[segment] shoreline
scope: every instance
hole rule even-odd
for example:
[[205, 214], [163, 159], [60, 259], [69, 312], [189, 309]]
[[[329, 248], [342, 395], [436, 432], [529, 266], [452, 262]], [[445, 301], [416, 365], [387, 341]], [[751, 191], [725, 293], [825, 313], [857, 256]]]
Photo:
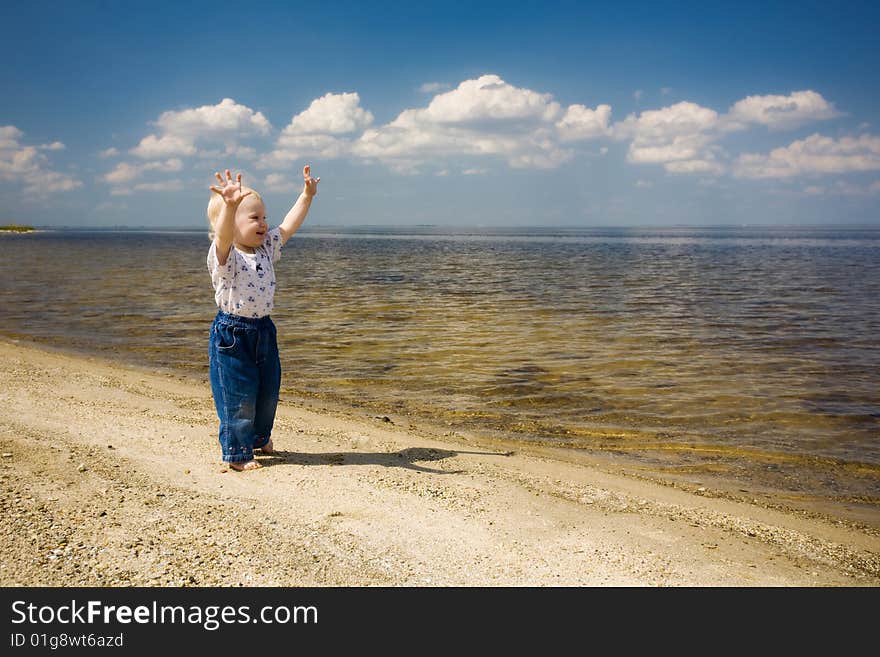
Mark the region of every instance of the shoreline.
[[709, 484], [696, 488], [658, 480], [592, 454], [567, 455], [520, 445], [511, 452], [472, 435], [445, 435], [416, 422], [394, 424], [351, 410], [280, 403], [273, 436], [279, 455], [260, 458], [267, 467], [252, 473], [235, 473], [221, 466], [211, 388], [182, 373], [162, 372], [0, 337], [3, 409], [0, 419], [2, 505], [7, 521], [0, 537], [0, 585], [70, 585], [461, 586], [508, 585], [561, 586], [634, 585], [689, 586], [880, 586], [880, 531], [800, 509], [732, 498]]
[[[854, 527], [880, 534], [880, 497], [859, 499], [851, 497], [833, 498], [814, 493], [790, 490], [751, 478], [743, 479], [731, 474], [723, 474], [709, 459], [688, 464], [665, 461], [667, 450], [681, 458], [691, 452], [708, 452], [725, 453], [723, 449], [714, 450], [712, 445], [671, 445], [664, 447], [638, 446], [634, 450], [625, 445], [583, 447], [503, 438], [503, 430], [455, 426], [430, 419], [320, 396], [298, 395], [282, 387], [281, 404], [353, 421], [376, 419], [389, 415], [390, 425], [405, 426], [419, 435], [509, 452], [517, 452], [567, 463], [595, 468], [698, 494], [757, 504], [785, 512], [795, 512], [819, 519], [846, 523]], [[5, 342], [76, 359], [83, 358], [106, 367], [118, 367], [186, 382], [190, 385], [209, 387], [208, 379], [184, 368], [128, 361], [92, 350], [61, 346], [27, 336], [0, 334], [0, 349]], [[820, 456], [755, 452], [752, 465], [794, 461], [802, 467], [811, 462], [821, 463], [825, 468], [846, 468], [877, 473], [878, 466], [858, 461], [844, 461]]]

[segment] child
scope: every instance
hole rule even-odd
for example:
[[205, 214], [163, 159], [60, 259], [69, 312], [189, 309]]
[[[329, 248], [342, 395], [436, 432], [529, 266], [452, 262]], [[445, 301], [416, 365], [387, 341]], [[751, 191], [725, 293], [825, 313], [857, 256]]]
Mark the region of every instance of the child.
[[280, 225], [268, 231], [265, 206], [255, 190], [242, 187], [240, 172], [233, 183], [229, 169], [225, 170], [226, 180], [216, 173], [220, 186], [210, 186], [212, 193], [207, 210], [212, 242], [208, 252], [207, 265], [212, 279], [218, 311], [210, 330], [209, 347], [210, 382], [220, 423], [219, 437], [223, 459], [233, 470], [242, 471], [263, 467], [254, 459], [254, 450], [259, 448], [264, 455], [274, 453], [271, 435], [280, 390], [281, 374], [276, 328], [270, 317], [276, 284], [273, 264], [280, 258], [283, 245], [299, 229], [307, 214], [319, 180], [310, 176], [310, 165], [303, 168], [304, 186], [303, 192]]

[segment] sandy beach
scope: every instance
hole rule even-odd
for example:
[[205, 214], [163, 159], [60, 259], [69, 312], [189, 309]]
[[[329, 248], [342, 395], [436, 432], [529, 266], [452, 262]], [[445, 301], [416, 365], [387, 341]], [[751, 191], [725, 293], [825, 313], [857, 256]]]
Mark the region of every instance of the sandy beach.
[[713, 488], [675, 486], [628, 474], [600, 460], [590, 464], [568, 462], [531, 449], [510, 451], [471, 437], [418, 426], [403, 418], [380, 418], [358, 411], [284, 402], [279, 408], [273, 436], [278, 454], [262, 457], [263, 470], [236, 474], [220, 463], [216, 416], [208, 383], [180, 374], [164, 373], [56, 351], [21, 341], [0, 339], [0, 452], [0, 499], [4, 520], [0, 534], [0, 584], [7, 586], [251, 586], [875, 586], [880, 584], [880, 531], [857, 523], [731, 497]]

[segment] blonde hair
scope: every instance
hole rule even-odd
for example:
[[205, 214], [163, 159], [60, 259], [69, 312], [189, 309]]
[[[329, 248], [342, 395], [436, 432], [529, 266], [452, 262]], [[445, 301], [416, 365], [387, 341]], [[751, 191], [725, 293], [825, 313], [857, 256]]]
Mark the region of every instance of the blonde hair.
[[[225, 202], [221, 196], [215, 192], [211, 192], [211, 194], [207, 208], [207, 217], [209, 225], [209, 238], [212, 242], [216, 236], [215, 225], [220, 216], [223, 207]], [[241, 193], [252, 192], [247, 198], [255, 198], [261, 202], [262, 198], [258, 192], [246, 186], [242, 186]]]

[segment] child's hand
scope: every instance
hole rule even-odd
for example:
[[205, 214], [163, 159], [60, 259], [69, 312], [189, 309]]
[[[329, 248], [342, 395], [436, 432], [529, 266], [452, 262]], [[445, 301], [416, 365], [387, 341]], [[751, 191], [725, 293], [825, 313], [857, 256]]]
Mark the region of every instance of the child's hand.
[[312, 178], [310, 175], [310, 165], [305, 165], [303, 170], [304, 186], [303, 193], [308, 196], [311, 197], [317, 194], [317, 184], [320, 180], [320, 177], [316, 178]]
[[237, 173], [237, 182], [233, 182], [231, 176], [230, 169], [225, 169], [226, 179], [225, 183], [219, 172], [214, 172], [222, 187], [214, 186], [210, 186], [211, 190], [219, 194], [223, 199], [227, 206], [235, 207], [247, 196], [252, 193], [251, 190], [242, 194], [241, 173]]

